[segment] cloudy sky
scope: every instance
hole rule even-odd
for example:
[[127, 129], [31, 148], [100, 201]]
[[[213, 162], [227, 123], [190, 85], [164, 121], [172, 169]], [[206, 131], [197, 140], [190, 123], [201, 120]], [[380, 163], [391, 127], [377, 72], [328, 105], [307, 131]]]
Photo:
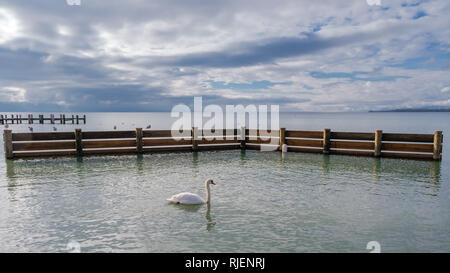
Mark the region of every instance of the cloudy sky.
[[81, 5], [68, 5], [66, 0], [0, 0], [0, 111], [169, 111], [178, 103], [193, 104], [193, 96], [203, 96], [203, 104], [279, 104], [281, 111], [362, 111], [382, 109], [433, 106], [450, 107], [450, 0], [325, 0], [321, 1], [217, 0], [201, 0], [119, 1], [81, 0]]

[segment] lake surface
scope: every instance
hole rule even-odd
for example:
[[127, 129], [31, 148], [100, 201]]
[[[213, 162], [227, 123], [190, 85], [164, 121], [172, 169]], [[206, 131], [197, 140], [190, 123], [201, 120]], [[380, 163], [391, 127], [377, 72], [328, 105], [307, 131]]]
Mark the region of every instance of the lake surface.
[[[217, 151], [193, 153], [189, 152], [117, 156], [95, 156], [79, 159], [71, 157], [4, 161], [2, 145], [0, 160], [0, 252], [68, 252], [68, 242], [78, 242], [82, 252], [368, 252], [365, 247], [370, 240], [380, 242], [382, 252], [450, 252], [450, 181], [449, 146], [446, 139], [450, 128], [450, 113], [282, 113], [280, 117], [281, 126], [289, 129], [318, 130], [324, 129], [372, 132], [379, 128], [385, 132], [432, 133], [436, 130], [444, 130], [444, 149], [442, 162], [311, 154], [249, 151]], [[152, 129], [169, 129], [173, 121], [169, 113], [87, 113], [87, 125], [54, 125], [60, 131], [72, 131], [77, 127], [87, 130], [112, 130], [116, 125], [119, 131], [152, 125]], [[204, 195], [204, 181], [211, 177], [218, 185], [212, 187], [212, 204], [189, 207], [169, 204], [164, 200], [177, 192], [189, 191]], [[10, 125], [14, 132], [28, 131], [28, 124]], [[34, 131], [51, 131], [53, 126], [33, 124]]]

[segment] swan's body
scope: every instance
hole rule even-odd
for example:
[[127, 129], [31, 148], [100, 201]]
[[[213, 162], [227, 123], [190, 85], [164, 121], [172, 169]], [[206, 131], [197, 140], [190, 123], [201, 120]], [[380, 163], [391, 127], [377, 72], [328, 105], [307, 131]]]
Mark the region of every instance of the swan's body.
[[166, 199], [170, 202], [184, 204], [202, 204], [206, 203], [206, 201], [196, 194], [191, 193], [187, 192], [183, 192], [172, 196], [170, 199]]
[[174, 195], [170, 198], [166, 200], [170, 202], [178, 204], [189, 204], [187, 205], [201, 204], [210, 203], [210, 189], [209, 185], [211, 184], [215, 185], [215, 183], [210, 179], [209, 179], [205, 181], [206, 193], [206, 201], [196, 194], [194, 194], [189, 192], [185, 192]]

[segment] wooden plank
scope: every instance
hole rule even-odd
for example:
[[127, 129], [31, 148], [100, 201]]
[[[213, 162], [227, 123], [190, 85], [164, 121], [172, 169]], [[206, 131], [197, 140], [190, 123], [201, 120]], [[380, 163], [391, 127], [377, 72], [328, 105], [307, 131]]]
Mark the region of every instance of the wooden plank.
[[240, 146], [241, 150], [245, 150], [246, 148], [246, 135], [245, 137], [246, 128], [245, 126], [241, 126], [239, 134], [240, 144]]
[[318, 149], [319, 148], [312, 148], [300, 147], [296, 147], [288, 146], [288, 152], [296, 152], [313, 153], [323, 153], [322, 148]]
[[209, 145], [205, 146], [203, 145], [199, 145], [198, 150], [203, 151], [220, 150], [228, 150], [241, 149], [239, 144], [235, 145]]
[[186, 145], [191, 145], [192, 143], [192, 141], [191, 140], [179, 139], [144, 139], [143, 142], [143, 146], [167, 146]]
[[322, 139], [323, 137], [323, 132], [321, 131], [302, 131], [286, 130], [285, 137], [294, 138], [315, 138]]
[[76, 151], [43, 151], [39, 152], [22, 152], [14, 153], [14, 157], [17, 158], [24, 158], [43, 157], [49, 157], [68, 156], [74, 156], [77, 154]]
[[331, 141], [331, 148], [338, 149], [351, 149], [370, 150], [374, 151], [375, 146], [373, 142], [367, 142], [347, 141]]
[[382, 134], [383, 136], [382, 130], [376, 130], [375, 134], [374, 147], [374, 156], [377, 157], [381, 156], [382, 142]]
[[60, 142], [27, 142], [13, 143], [13, 151], [26, 151], [45, 150], [50, 150], [71, 149], [76, 149], [75, 142], [76, 141], [62, 141]]
[[41, 132], [37, 133], [13, 133], [12, 138], [13, 141], [33, 141], [54, 140], [74, 140], [75, 136], [73, 132], [56, 132], [48, 133], [44, 132], [40, 133]]
[[246, 149], [249, 150], [259, 150], [261, 149], [260, 146], [261, 145], [246, 145]]
[[252, 137], [247, 137], [246, 139], [246, 143], [255, 144], [268, 144], [279, 145], [279, 139], [277, 138], [273, 138], [259, 137], [256, 139], [252, 139]]
[[135, 139], [136, 137], [136, 132], [134, 131], [86, 131], [88, 132], [83, 132], [83, 139], [102, 139], [121, 138], [131, 138]]
[[[132, 140], [104, 140], [96, 141], [98, 140], [92, 141], [87, 141], [83, 140], [83, 151], [86, 149], [110, 148], [123, 147], [136, 147], [136, 140], [134, 139]], [[84, 132], [83, 135], [84, 137]]]
[[383, 141], [390, 141], [411, 142], [428, 142], [433, 143], [434, 138], [434, 134], [406, 134], [388, 133], [384, 133], [383, 136]]
[[347, 150], [331, 149], [330, 152], [330, 154], [341, 155], [361, 156], [373, 156], [373, 151], [365, 151], [351, 150]]
[[442, 146], [443, 138], [442, 131], [435, 131], [434, 135], [433, 150], [433, 159], [436, 160], [441, 160], [442, 158]]
[[226, 139], [218, 140], [220, 139], [214, 139], [210, 140], [204, 139], [198, 141], [198, 144], [226, 144], [239, 143], [239, 141], [236, 136], [235, 138], [230, 140]]
[[331, 147], [331, 130], [327, 128], [323, 130], [323, 153], [328, 155]]
[[323, 148], [323, 142], [322, 140], [298, 139], [286, 139], [286, 144], [289, 146], [297, 146], [312, 147]]
[[191, 138], [192, 146], [193, 151], [197, 151], [198, 149], [199, 132], [197, 127], [192, 127], [191, 135], [192, 139]]
[[185, 131], [181, 133], [176, 131], [166, 130], [143, 130], [143, 137], [146, 138], [154, 137], [163, 138], [172, 138], [172, 136], [177, 136], [181, 135], [183, 137], [191, 137], [191, 130], [185, 130]]
[[375, 136], [375, 134], [373, 133], [368, 133], [348, 132], [331, 132], [331, 139], [338, 139], [357, 140], [374, 140]]
[[270, 150], [275, 151], [279, 150], [279, 146], [277, 143], [276, 145], [270, 144], [257, 144], [247, 143], [246, 148], [246, 149], [255, 150], [263, 150], [268, 151]]
[[82, 130], [80, 128], [76, 128], [74, 133], [75, 137], [75, 142], [76, 146], [77, 156], [79, 156], [79, 157], [83, 155], [83, 151], [82, 134]]
[[279, 130], [269, 130], [251, 129], [246, 129], [246, 136], [265, 136], [270, 137], [268, 136], [274, 137], [278, 137], [279, 135]]
[[432, 153], [433, 151], [433, 144], [426, 144], [406, 143], [397, 143], [383, 142], [382, 147], [382, 151], [394, 151], [413, 152], [417, 152]]
[[5, 158], [8, 159], [13, 159], [14, 155], [13, 154], [13, 145], [12, 138], [13, 135], [11, 130], [4, 130], [3, 141], [4, 139], [4, 146]]
[[414, 159], [419, 159], [424, 160], [422, 159], [429, 160], [433, 160], [433, 155], [431, 154], [422, 154], [408, 153], [404, 153], [386, 152], [382, 152], [381, 155], [383, 157], [397, 158]]
[[188, 151], [192, 151], [192, 146], [174, 146], [172, 147], [144, 147], [143, 149], [144, 153], [161, 152], [169, 152]]
[[136, 148], [129, 148], [127, 149], [110, 149], [100, 150], [96, 149], [92, 150], [83, 150], [83, 155], [107, 155], [126, 154], [136, 154]]
[[[214, 136], [221, 135], [225, 136], [228, 135], [232, 135], [234, 136], [239, 134], [238, 129], [219, 129], [215, 130], [213, 129], [209, 130], [203, 129], [204, 130], [199, 130], [199, 135], [206, 136]], [[212, 134], [211, 132], [212, 130]]]
[[282, 152], [283, 145], [285, 145], [286, 141], [285, 137], [286, 131], [286, 129], [284, 128], [280, 128], [279, 133], [279, 148]]
[[137, 153], [141, 154], [143, 151], [143, 135], [142, 128], [136, 128], [136, 149]]

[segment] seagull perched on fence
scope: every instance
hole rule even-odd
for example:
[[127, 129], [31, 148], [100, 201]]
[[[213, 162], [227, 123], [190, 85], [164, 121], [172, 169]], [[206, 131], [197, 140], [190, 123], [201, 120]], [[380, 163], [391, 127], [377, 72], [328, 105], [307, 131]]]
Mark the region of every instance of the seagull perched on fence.
[[117, 126], [112, 127], [114, 128], [115, 131], [117, 128]]
[[33, 127], [28, 127], [31, 132], [33, 132]]
[[148, 129], [152, 128], [151, 127], [151, 125], [149, 125], [145, 128]]

